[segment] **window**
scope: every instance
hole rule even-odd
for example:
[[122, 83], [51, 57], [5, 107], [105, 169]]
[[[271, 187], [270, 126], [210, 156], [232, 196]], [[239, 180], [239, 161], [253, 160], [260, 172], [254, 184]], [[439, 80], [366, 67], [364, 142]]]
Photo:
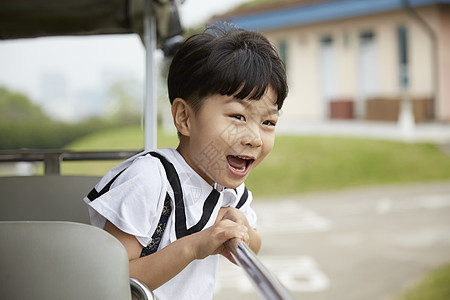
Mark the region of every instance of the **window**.
[[288, 46], [286, 41], [280, 41], [278, 44], [278, 49], [280, 57], [283, 61], [285, 64], [287, 69], [288, 61], [288, 49], [287, 51]]
[[376, 40], [376, 34], [372, 31], [369, 30], [360, 32], [359, 37], [358, 62], [358, 97], [355, 106], [355, 113], [357, 117], [363, 118], [366, 113], [366, 100], [376, 96], [379, 92], [378, 86], [379, 70], [378, 58]]
[[329, 110], [330, 103], [337, 95], [337, 81], [336, 58], [336, 54], [335, 47], [333, 44], [333, 37], [330, 35], [325, 35], [320, 40], [320, 85], [322, 96], [322, 100], [321, 104], [323, 117], [326, 118], [330, 115], [330, 108]]
[[399, 70], [399, 74], [400, 86], [403, 87], [407, 87], [409, 82], [408, 73], [408, 31], [406, 26], [402, 25], [400, 26], [399, 26], [397, 31], [398, 43], [398, 48]]

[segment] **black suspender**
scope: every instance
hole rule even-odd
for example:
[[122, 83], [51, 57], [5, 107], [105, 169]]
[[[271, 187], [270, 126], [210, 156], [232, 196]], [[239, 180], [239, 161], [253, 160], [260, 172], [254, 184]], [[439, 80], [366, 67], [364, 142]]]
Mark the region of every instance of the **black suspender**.
[[[97, 191], [94, 187], [87, 196], [87, 197], [91, 202], [93, 201], [104, 194], [109, 190], [114, 181], [127, 169], [125, 168], [119, 172], [104, 186], [100, 192]], [[147, 155], [148, 154], [154, 155], [151, 153], [156, 153], [154, 152], [147, 152], [140, 155], [138, 155], [138, 157]]]
[[248, 198], [248, 191], [246, 187], [244, 187], [244, 191], [237, 205], [236, 206], [237, 209], [239, 209], [244, 205]]
[[157, 153], [153, 153], [152, 155], [159, 158], [166, 172], [167, 177], [174, 193], [175, 207], [175, 228], [177, 239], [179, 239], [185, 236], [201, 231], [207, 223], [218, 201], [220, 194], [216, 189], [212, 189], [211, 193], [208, 196], [203, 206], [203, 212], [201, 218], [198, 223], [191, 227], [192, 228], [187, 229], [186, 222], [185, 208], [183, 198], [183, 194], [180, 181], [174, 166], [161, 155]]
[[99, 193], [94, 187], [87, 196], [87, 198], [91, 201], [95, 200], [96, 199], [107, 192], [110, 188], [113, 182], [122, 174], [125, 169], [121, 171], [103, 187], [101, 191]]
[[[175, 203], [175, 228], [177, 239], [201, 231], [209, 220], [221, 194], [216, 189], [212, 189], [203, 206], [203, 212], [201, 217], [197, 224], [188, 229], [186, 225], [186, 221], [185, 208], [183, 198], [183, 194], [179, 178], [174, 166], [163, 156], [156, 152], [147, 152], [140, 155], [143, 156], [149, 154], [159, 159], [165, 170], [167, 178], [173, 190]], [[156, 229], [152, 236], [152, 240], [150, 244], [142, 249], [141, 257], [151, 254], [157, 251], [167, 224], [170, 215], [172, 211], [171, 202], [171, 198], [167, 192], [163, 209]], [[91, 190], [87, 197], [91, 201], [92, 201], [109, 191], [113, 182], [127, 169], [125, 168], [116, 175], [98, 192], [95, 188]], [[248, 190], [245, 188], [244, 192], [239, 201], [236, 207], [239, 209], [246, 201], [248, 197]]]

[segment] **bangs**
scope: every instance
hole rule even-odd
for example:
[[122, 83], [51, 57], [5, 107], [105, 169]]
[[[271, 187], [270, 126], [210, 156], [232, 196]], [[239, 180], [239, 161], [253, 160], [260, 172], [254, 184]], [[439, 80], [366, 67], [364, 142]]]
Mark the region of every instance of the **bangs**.
[[216, 92], [224, 95], [233, 96], [239, 99], [244, 99], [246, 98], [259, 100], [264, 94], [269, 85], [269, 75], [271, 70], [271, 66], [267, 64], [268, 60], [264, 64], [264, 59], [246, 49], [241, 49], [235, 52], [229, 59], [222, 57], [218, 58], [210, 57], [211, 69], [216, 69], [217, 71], [212, 73], [211, 82], [211, 86], [217, 88]]
[[227, 45], [219, 43], [211, 53], [206, 62], [207, 75], [205, 78], [205, 83], [198, 93], [201, 98], [212, 94], [218, 94], [230, 96], [240, 99], [250, 99], [259, 100], [266, 92], [269, 87], [273, 88], [277, 96], [276, 104], [280, 110], [287, 93], [286, 89], [278, 78], [283, 75], [273, 67], [271, 55], [263, 55], [266, 53], [273, 53], [274, 49], [270, 47], [270, 51], [261, 51], [261, 45], [242, 41], [238, 45], [234, 44], [233, 48], [227, 49]]

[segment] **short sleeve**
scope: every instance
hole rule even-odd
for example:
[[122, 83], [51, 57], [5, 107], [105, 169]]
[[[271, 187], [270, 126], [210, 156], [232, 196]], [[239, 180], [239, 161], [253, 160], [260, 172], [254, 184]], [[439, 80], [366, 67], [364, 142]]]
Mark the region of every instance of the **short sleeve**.
[[104, 227], [107, 219], [123, 232], [136, 236], [137, 240], [145, 247], [150, 243], [152, 235], [157, 225], [162, 210], [167, 189], [167, 184], [165, 172], [159, 160], [151, 156], [147, 156], [136, 159], [114, 182], [109, 191], [88, 204], [90, 208], [91, 223], [95, 226]]

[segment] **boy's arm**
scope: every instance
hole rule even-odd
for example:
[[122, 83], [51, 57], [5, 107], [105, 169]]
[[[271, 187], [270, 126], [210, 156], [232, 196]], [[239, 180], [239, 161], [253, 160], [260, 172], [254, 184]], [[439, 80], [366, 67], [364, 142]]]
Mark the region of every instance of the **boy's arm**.
[[249, 231], [249, 237], [250, 242], [249, 246], [252, 251], [256, 254], [258, 253], [261, 247], [261, 237], [255, 228], [250, 228]]
[[166, 247], [150, 255], [140, 258], [142, 246], [133, 235], [128, 234], [122, 231], [108, 221], [103, 228], [117, 238], [124, 246], [128, 253], [130, 265], [130, 276], [143, 281], [152, 291], [168, 281], [180, 272], [191, 262], [197, 259], [202, 259], [212, 254], [221, 254], [226, 251], [223, 245], [226, 241], [232, 238], [240, 238], [248, 242], [249, 238], [246, 227], [229, 220], [224, 220], [207, 229], [177, 240]]

